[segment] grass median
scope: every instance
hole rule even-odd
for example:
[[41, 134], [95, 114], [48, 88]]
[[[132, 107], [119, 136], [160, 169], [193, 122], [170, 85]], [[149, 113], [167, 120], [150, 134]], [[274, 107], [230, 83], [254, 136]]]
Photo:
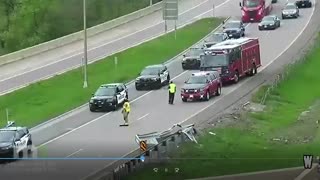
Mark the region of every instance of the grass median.
[[[79, 68], [71, 71], [37, 83], [0, 97], [0, 118], [4, 120], [0, 122], [0, 126], [4, 125], [6, 116], [5, 109], [8, 108], [11, 120], [15, 120], [18, 125], [23, 125], [31, 127], [50, 119], [79, 106], [87, 102], [94, 91], [103, 83], [120, 82], [127, 82], [135, 78], [142, 68], [150, 64], [163, 63], [189, 47], [201, 39], [217, 27], [224, 19], [220, 18], [207, 18], [195, 22], [178, 30], [177, 31], [177, 41], [174, 37], [174, 32], [169, 33], [160, 37], [124, 51], [108, 57], [98, 62], [89, 65], [88, 70], [88, 77], [89, 87], [85, 89], [82, 88], [83, 82], [82, 68]], [[115, 56], [118, 58], [118, 63], [116, 68], [114, 61]]]
[[[293, 67], [286, 79], [282, 82], [271, 92], [266, 101], [263, 111], [257, 112], [246, 111], [238, 112], [237, 117], [222, 119], [221, 125], [216, 128], [207, 130], [199, 139], [199, 144], [189, 143], [180, 146], [179, 151], [171, 155], [172, 163], [151, 166], [126, 178], [131, 180], [140, 179], [148, 179], [148, 177], [155, 179], [183, 179], [232, 174], [273, 169], [303, 166], [303, 155], [308, 154], [319, 155], [320, 149], [319, 143], [320, 137], [319, 123], [320, 111], [320, 78], [318, 70], [320, 66], [320, 38], [312, 51], [306, 56], [305, 60]], [[267, 90], [264, 86], [253, 98], [258, 103]], [[175, 173], [174, 168], [180, 168], [179, 173]], [[157, 174], [152, 169], [156, 167], [159, 169]], [[164, 172], [165, 167], [170, 172]], [[229, 123], [222, 123], [226, 120]], [[256, 103], [256, 107], [261, 106]]]

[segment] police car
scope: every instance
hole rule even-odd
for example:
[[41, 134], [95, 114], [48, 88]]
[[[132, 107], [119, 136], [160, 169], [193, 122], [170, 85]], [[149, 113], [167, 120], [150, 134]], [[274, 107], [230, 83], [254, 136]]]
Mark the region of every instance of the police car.
[[140, 90], [150, 88], [161, 88], [164, 84], [168, 84], [170, 80], [170, 75], [168, 70], [166, 66], [162, 64], [159, 64], [155, 65], [151, 65], [144, 68], [140, 74], [140, 76], [136, 79], [135, 84], [136, 90]]
[[7, 126], [5, 128], [1, 128], [0, 131], [0, 157], [3, 158], [22, 158], [26, 155], [28, 155], [24, 153], [31, 153], [32, 151], [31, 146], [32, 148], [32, 138], [27, 127], [15, 127], [15, 122], [11, 121], [9, 121]]
[[113, 83], [111, 84], [104, 84], [100, 86], [94, 94], [93, 93], [89, 103], [90, 112], [91, 111], [92, 112], [99, 110], [116, 110], [119, 106], [119, 105], [123, 104], [125, 99], [128, 99], [128, 91], [126, 85], [122, 83]]

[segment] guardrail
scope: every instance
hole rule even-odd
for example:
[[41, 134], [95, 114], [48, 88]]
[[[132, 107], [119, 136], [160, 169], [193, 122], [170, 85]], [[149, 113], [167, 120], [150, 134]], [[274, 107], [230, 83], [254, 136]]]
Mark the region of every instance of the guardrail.
[[[3, 65], [17, 61], [22, 60], [28, 57], [48, 51], [83, 39], [83, 33], [84, 32], [81, 31], [56, 39], [31, 47], [18, 51], [8, 54], [0, 56], [0, 65]], [[96, 26], [87, 29], [88, 37], [89, 37], [103, 32], [129, 22], [140, 18], [162, 9], [162, 1], [155, 4], [139, 10], [112, 20]]]
[[[132, 159], [130, 160], [119, 160], [97, 172], [85, 178], [85, 180], [118, 180], [129, 174], [138, 170], [146, 164], [155, 163], [165, 162], [168, 158], [169, 153], [175, 151], [179, 144], [186, 142], [197, 142], [194, 136], [197, 135], [197, 131], [194, 127], [194, 124], [183, 126], [176, 124], [171, 128], [165, 131], [160, 133], [156, 132], [140, 135], [136, 135], [136, 139], [137, 145], [140, 140], [146, 140], [148, 146], [151, 145], [146, 152], [143, 152], [139, 149], [127, 155], [124, 159]], [[178, 128], [177, 131], [173, 129]]]

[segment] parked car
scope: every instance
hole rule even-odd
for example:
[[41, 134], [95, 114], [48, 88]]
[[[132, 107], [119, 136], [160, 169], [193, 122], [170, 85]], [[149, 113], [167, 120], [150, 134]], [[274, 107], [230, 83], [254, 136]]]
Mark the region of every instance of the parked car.
[[203, 48], [190, 48], [188, 52], [187, 53], [183, 55], [182, 63], [182, 67], [184, 70], [189, 69], [199, 69], [200, 65], [200, 56], [205, 53], [204, 52]]
[[223, 28], [223, 32], [227, 34], [229, 38], [237, 38], [244, 37], [245, 35], [245, 28], [243, 23], [241, 22], [243, 21], [235, 20], [231, 20], [233, 21], [229, 21], [225, 23], [224, 22]]
[[119, 105], [123, 104], [125, 99], [128, 99], [128, 91], [126, 85], [122, 83], [114, 83], [110, 84], [104, 84], [100, 86], [92, 96], [90, 99], [89, 104], [89, 108], [91, 112], [94, 112], [100, 110], [106, 111], [111, 110], [116, 110]]
[[228, 34], [224, 33], [213, 33], [213, 34], [209, 36], [207, 40], [204, 41], [204, 48], [210, 48], [211, 46], [223, 41], [227, 40], [228, 38]]
[[270, 16], [265, 16], [259, 24], [258, 26], [259, 30], [273, 30], [279, 27], [280, 27], [281, 21], [280, 23], [280, 18], [278, 16], [274, 15], [268, 15]]
[[161, 88], [164, 85], [169, 83], [170, 79], [170, 74], [166, 66], [162, 64], [158, 64], [154, 65], [151, 65], [144, 68], [139, 75], [140, 75], [137, 79], [136, 77], [135, 86], [136, 90]]
[[15, 122], [13, 121], [8, 121], [8, 123], [6, 127], [0, 129], [0, 157], [3, 158], [10, 158], [6, 160], [10, 160], [9, 159], [15, 160], [18, 158], [24, 158], [26, 155], [30, 155], [32, 152], [32, 146], [33, 142], [32, 141], [32, 137], [27, 127], [15, 126]]
[[221, 90], [222, 84], [220, 77], [219, 72], [215, 71], [200, 71], [202, 72], [193, 73], [191, 76], [185, 83], [181, 90], [181, 97], [183, 102], [185, 102], [188, 100], [204, 100], [208, 101], [212, 96], [218, 96], [221, 94]]

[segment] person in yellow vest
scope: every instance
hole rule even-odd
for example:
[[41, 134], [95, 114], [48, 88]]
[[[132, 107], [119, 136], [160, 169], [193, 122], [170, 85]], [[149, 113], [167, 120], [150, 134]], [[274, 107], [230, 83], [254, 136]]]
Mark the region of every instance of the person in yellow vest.
[[169, 90], [169, 104], [173, 104], [174, 100], [174, 98], [176, 90], [176, 85], [171, 81], [168, 88]]
[[130, 125], [128, 123], [128, 116], [130, 112], [130, 104], [128, 100], [129, 99], [125, 99], [123, 106], [122, 112], [125, 123], [123, 124], [126, 126]]

